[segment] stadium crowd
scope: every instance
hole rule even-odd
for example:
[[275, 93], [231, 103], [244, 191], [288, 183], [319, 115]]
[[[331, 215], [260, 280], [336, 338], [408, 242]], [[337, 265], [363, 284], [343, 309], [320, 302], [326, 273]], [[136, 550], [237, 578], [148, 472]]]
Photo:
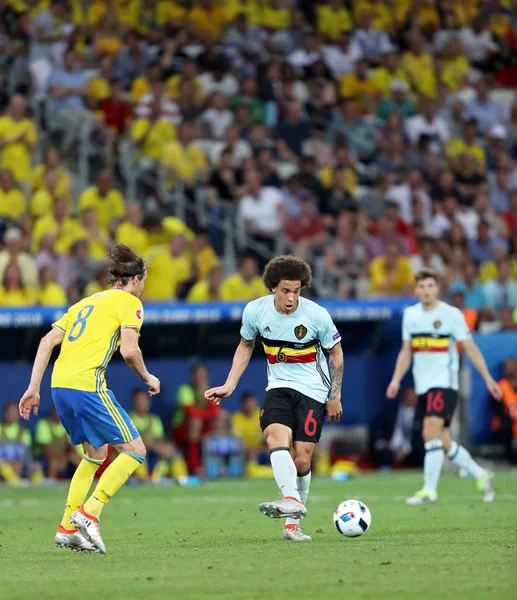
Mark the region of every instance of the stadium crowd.
[[[0, 5], [0, 164], [0, 306], [61, 305], [105, 288], [105, 251], [114, 240], [127, 243], [147, 258], [149, 276], [145, 301], [249, 300], [266, 293], [258, 272], [278, 244], [314, 263], [332, 285], [319, 288], [317, 278], [313, 293], [341, 298], [394, 297], [410, 294], [415, 271], [430, 264], [443, 276], [443, 296], [467, 311], [473, 327], [483, 330], [517, 329], [517, 100], [517, 14], [512, 0], [372, 0], [315, 2], [287, 0], [205, 0], [193, 1], [119, 0], [4, 0]], [[211, 227], [223, 214], [244, 234], [237, 273], [227, 273], [221, 231]], [[191, 207], [202, 194], [209, 224], [190, 210], [183, 221], [176, 216], [174, 192], [179, 190]], [[101, 153], [85, 180], [78, 176], [79, 149], [86, 143]], [[137, 187], [128, 196], [127, 163], [137, 175]]]

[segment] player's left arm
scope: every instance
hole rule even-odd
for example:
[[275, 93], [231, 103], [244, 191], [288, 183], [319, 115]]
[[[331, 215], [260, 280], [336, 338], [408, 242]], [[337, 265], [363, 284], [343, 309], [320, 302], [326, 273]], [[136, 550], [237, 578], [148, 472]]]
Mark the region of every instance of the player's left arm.
[[28, 420], [33, 409], [35, 415], [38, 415], [38, 411], [40, 400], [40, 390], [41, 382], [54, 348], [62, 343], [65, 333], [62, 329], [55, 327], [41, 339], [34, 362], [32, 372], [30, 383], [19, 403], [19, 409], [20, 415], [23, 419]]
[[318, 330], [320, 331], [318, 336], [322, 346], [326, 349], [329, 355], [331, 382], [331, 388], [326, 406], [328, 418], [328, 423], [337, 422], [340, 418], [342, 414], [341, 395], [344, 362], [341, 344], [341, 337], [329, 313], [325, 309], [321, 309], [318, 315], [319, 325]]
[[462, 347], [472, 362], [474, 366], [483, 378], [490, 393], [496, 400], [500, 401], [502, 398], [502, 391], [499, 385], [492, 377], [489, 371], [483, 356], [477, 345], [472, 338], [462, 341]]
[[341, 392], [344, 364], [342, 348], [340, 341], [328, 350], [329, 355], [331, 382], [331, 389], [328, 401], [326, 406], [327, 410], [328, 420], [330, 423], [339, 421], [342, 414]]

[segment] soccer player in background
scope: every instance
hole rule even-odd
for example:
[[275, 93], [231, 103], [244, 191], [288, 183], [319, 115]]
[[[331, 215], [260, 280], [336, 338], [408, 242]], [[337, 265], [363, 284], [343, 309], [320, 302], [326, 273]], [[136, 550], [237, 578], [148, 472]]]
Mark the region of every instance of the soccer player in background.
[[400, 383], [413, 361], [413, 374], [416, 391], [419, 397], [420, 410], [424, 410], [423, 429], [423, 439], [425, 443], [424, 474], [424, 487], [406, 501], [410, 505], [433, 503], [438, 500], [437, 487], [445, 456], [476, 479], [479, 490], [483, 492], [485, 502], [491, 502], [494, 498], [493, 481], [494, 475], [475, 462], [468, 451], [450, 438], [449, 427], [457, 402], [459, 383], [459, 357], [455, 342], [460, 342], [464, 350], [485, 381], [488, 390], [496, 399], [501, 400], [501, 390], [488, 371], [484, 358], [473, 340], [465, 319], [460, 310], [438, 300], [439, 290], [437, 273], [431, 269], [424, 269], [416, 275], [416, 294], [421, 302], [404, 310], [402, 328], [402, 347], [399, 353], [392, 379], [387, 389], [388, 398], [395, 398], [399, 391]]
[[[159, 394], [161, 382], [147, 371], [138, 342], [139, 332], [143, 322], [143, 309], [140, 299], [147, 275], [145, 261], [126, 246], [117, 243], [109, 252], [108, 258], [112, 261], [109, 280], [113, 287], [84, 299], [72, 306], [63, 317], [52, 325], [52, 330], [41, 340], [34, 363], [29, 386], [19, 403], [20, 415], [28, 421], [32, 410], [38, 415], [41, 382], [54, 347], [61, 345], [60, 354], [54, 365], [51, 382], [53, 402], [60, 419], [74, 445], [83, 444], [84, 455], [71, 481], [63, 517], [55, 538], [56, 545], [84, 551], [107, 552], [99, 530], [99, 517], [105, 505], [145, 459], [146, 449], [137, 430], [126, 412], [107, 388], [105, 377], [106, 368], [118, 346], [125, 361], [148, 386], [150, 395]], [[96, 472], [107, 456], [109, 443], [120, 453], [101, 476], [93, 493], [83, 505]]]
[[[266, 267], [263, 278], [266, 287], [273, 293], [248, 303], [243, 312], [240, 343], [234, 355], [232, 367], [224, 385], [206, 390], [206, 399], [217, 405], [234, 391], [252, 356], [256, 335], [260, 336], [267, 360], [268, 370], [268, 384], [260, 415], [260, 424], [268, 446], [275, 479], [284, 499], [260, 504], [262, 514], [274, 518], [286, 518], [283, 534], [284, 539], [296, 541], [311, 540], [301, 529], [298, 522], [306, 515], [305, 503], [308, 495], [311, 477], [311, 460], [315, 445], [319, 441], [326, 411], [329, 422], [338, 421], [342, 413], [341, 392], [343, 369], [343, 356], [340, 341], [341, 337], [327, 311], [315, 303], [300, 296], [301, 290], [311, 283], [311, 271], [307, 262], [292, 256], [280, 256], [270, 261]], [[330, 358], [330, 374], [323, 350], [327, 350]]]

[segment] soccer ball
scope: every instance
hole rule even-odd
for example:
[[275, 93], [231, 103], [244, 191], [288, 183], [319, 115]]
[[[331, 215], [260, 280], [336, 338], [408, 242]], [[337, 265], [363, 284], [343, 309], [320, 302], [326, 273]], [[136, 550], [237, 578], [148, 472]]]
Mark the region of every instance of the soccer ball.
[[371, 513], [367, 506], [359, 500], [348, 500], [341, 503], [335, 511], [333, 517], [335, 526], [339, 533], [347, 537], [357, 537], [361, 536], [369, 529], [371, 522]]

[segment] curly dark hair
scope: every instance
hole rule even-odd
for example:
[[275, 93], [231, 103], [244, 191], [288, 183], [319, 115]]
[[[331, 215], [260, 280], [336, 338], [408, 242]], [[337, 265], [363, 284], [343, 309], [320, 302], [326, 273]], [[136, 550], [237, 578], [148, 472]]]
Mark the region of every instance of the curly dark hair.
[[129, 281], [135, 277], [143, 277], [146, 270], [146, 264], [143, 258], [138, 255], [130, 248], [122, 244], [115, 244], [109, 251], [106, 258], [110, 261], [109, 276], [106, 281], [111, 285], [118, 282], [125, 286]]
[[276, 288], [281, 280], [294, 281], [300, 281], [302, 287], [306, 287], [310, 286], [312, 275], [310, 266], [303, 260], [294, 256], [284, 255], [270, 260], [265, 269], [263, 279], [266, 288], [272, 291]]

